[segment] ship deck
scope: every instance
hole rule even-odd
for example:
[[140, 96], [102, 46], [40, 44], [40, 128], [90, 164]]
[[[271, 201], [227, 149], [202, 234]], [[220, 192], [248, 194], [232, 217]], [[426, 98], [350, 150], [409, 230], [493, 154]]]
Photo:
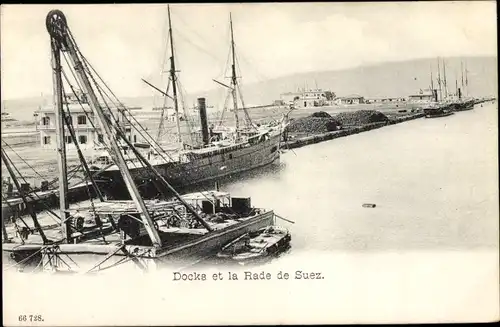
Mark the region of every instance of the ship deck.
[[[42, 238], [35, 228], [35, 224], [30, 216], [25, 216], [21, 218], [26, 224], [19, 220], [15, 224], [5, 222], [9, 242], [4, 244], [7, 250], [24, 244], [32, 246], [38, 246], [43, 244]], [[163, 248], [168, 248], [202, 236], [208, 233], [207, 229], [201, 228], [169, 227], [165, 226], [159, 226], [158, 231], [163, 243]], [[84, 244], [89, 245], [112, 245], [121, 243], [121, 236], [119, 232], [111, 232], [111, 224], [108, 222], [103, 224], [102, 228], [103, 234], [99, 233], [99, 229], [93, 228], [88, 230], [88, 234], [96, 234], [93, 238], [85, 239]], [[42, 212], [37, 215], [37, 219], [41, 226], [47, 239], [53, 242], [60, 242], [63, 238], [60, 226], [60, 221], [49, 212]], [[229, 219], [223, 222], [216, 223], [212, 222], [207, 222], [214, 231], [220, 230], [255, 217], [255, 215], [234, 219]], [[96, 203], [96, 209], [100, 214], [117, 213], [117, 209], [121, 200], [116, 203]], [[23, 243], [17, 231], [26, 225], [33, 231]], [[149, 246], [150, 241], [147, 235], [144, 235], [133, 241], [134, 245], [138, 245]], [[70, 210], [81, 210], [87, 206], [91, 205], [90, 200], [85, 204], [76, 204], [71, 206]], [[152, 209], [155, 205], [159, 206], [172, 202], [164, 201], [152, 201], [147, 209]], [[120, 212], [126, 214], [134, 213], [134, 209], [127, 206], [121, 206]]]

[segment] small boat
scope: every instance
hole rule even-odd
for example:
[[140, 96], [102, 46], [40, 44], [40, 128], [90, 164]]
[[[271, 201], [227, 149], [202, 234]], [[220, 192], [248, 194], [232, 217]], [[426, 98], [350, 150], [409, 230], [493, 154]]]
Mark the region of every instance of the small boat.
[[260, 229], [254, 232], [247, 233], [239, 237], [223, 247], [217, 255], [218, 258], [232, 260], [242, 264], [252, 261], [261, 260], [273, 255], [278, 254], [289, 247], [291, 239], [291, 235], [287, 229], [277, 226], [269, 226]]
[[376, 206], [376, 204], [369, 203], [365, 203], [361, 206], [367, 208], [375, 208]]

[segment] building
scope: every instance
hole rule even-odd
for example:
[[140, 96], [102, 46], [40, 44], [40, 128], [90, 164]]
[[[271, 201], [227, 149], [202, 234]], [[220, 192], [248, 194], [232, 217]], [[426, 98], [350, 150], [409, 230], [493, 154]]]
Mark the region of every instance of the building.
[[284, 103], [288, 105], [292, 105], [296, 108], [317, 107], [329, 105], [331, 100], [335, 97], [334, 93], [330, 91], [321, 89], [310, 89], [299, 92], [289, 92], [281, 94], [281, 99]]
[[419, 94], [415, 94], [411, 95], [408, 96], [408, 101], [414, 103], [423, 103], [432, 102], [435, 100], [435, 96], [437, 96], [430, 90], [420, 90]]
[[335, 99], [335, 103], [338, 105], [345, 105], [360, 104], [365, 103], [364, 97], [359, 95], [354, 94], [352, 95], [341, 97], [339, 97]]
[[[63, 103], [65, 111], [70, 113], [70, 117], [79, 147], [83, 150], [89, 150], [99, 146], [103, 145], [104, 139], [99, 130], [98, 119], [92, 111], [84, 96], [80, 95], [82, 101], [79, 103], [75, 95], [66, 95], [67, 101]], [[41, 147], [47, 149], [57, 149], [57, 144], [56, 133], [57, 129], [56, 122], [56, 113], [53, 106], [41, 107], [34, 112], [37, 119], [36, 129], [39, 133]], [[124, 109], [111, 108], [112, 113], [117, 119], [124, 130], [129, 140], [135, 142], [140, 142], [139, 137], [131, 128], [131, 124], [122, 117], [125, 113]], [[66, 125], [65, 128], [65, 142], [68, 150], [75, 150], [76, 148], [71, 135]], [[130, 110], [137, 110], [141, 107], [135, 107], [126, 109]]]
[[369, 104], [373, 104], [392, 103], [404, 103], [408, 100], [404, 97], [386, 97], [382, 98], [367, 98], [365, 99], [365, 103]]
[[304, 92], [302, 97], [300, 99], [296, 100], [295, 105], [297, 107], [317, 107], [326, 105], [326, 101], [327, 101], [326, 95], [324, 91], [320, 89], [312, 89]]

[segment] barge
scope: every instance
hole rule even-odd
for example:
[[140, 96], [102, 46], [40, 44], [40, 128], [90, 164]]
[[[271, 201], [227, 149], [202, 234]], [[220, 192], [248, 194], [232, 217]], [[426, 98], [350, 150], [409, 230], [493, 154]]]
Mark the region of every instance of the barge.
[[[196, 224], [194, 218], [185, 211], [180, 201], [148, 201], [146, 204], [151, 214], [155, 214], [154, 223], [162, 243], [161, 247], [154, 246], [137, 219], [138, 213], [132, 201], [108, 201], [93, 204], [95, 211], [90, 210], [90, 203], [76, 205], [72, 210], [72, 217], [77, 212], [85, 223], [79, 226], [77, 221], [73, 221], [71, 225], [73, 243], [58, 242], [62, 238], [59, 224], [50, 224], [49, 214], [41, 215], [39, 220], [50, 243], [44, 244], [42, 238], [35, 231], [33, 221], [29, 224], [32, 229], [29, 236], [25, 239], [17, 233], [13, 225], [6, 228], [10, 240], [3, 244], [3, 260], [19, 271], [30, 272], [42, 271], [75, 272], [99, 272], [118, 266], [152, 270], [163, 265], [184, 267], [194, 264], [214, 254], [227, 243], [241, 236], [275, 224], [274, 211], [260, 208], [255, 208], [250, 205], [250, 199], [231, 197], [228, 193], [216, 191], [205, 191], [181, 196], [191, 205], [202, 204], [203, 208], [197, 206], [212, 230], [208, 231], [200, 224]], [[95, 224], [96, 218], [102, 225]], [[113, 228], [113, 224], [118, 226], [118, 230]], [[85, 226], [88, 221], [90, 225]]]

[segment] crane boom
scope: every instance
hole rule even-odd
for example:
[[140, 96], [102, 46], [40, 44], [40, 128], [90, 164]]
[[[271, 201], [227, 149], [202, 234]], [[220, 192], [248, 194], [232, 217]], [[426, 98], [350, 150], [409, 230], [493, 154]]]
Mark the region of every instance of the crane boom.
[[[154, 246], [161, 247], [162, 241], [149, 214], [145, 204], [139, 193], [132, 176], [128, 168], [117, 141], [117, 135], [113, 131], [109, 123], [112, 123], [106, 115], [100, 105], [85, 70], [81, 59], [77, 51], [77, 47], [72, 37], [68, 27], [65, 15], [59, 10], [53, 10], [48, 13], [46, 20], [46, 26], [51, 38], [52, 50], [53, 54], [59, 54], [63, 51], [66, 51], [75, 70], [78, 79], [88, 97], [90, 107], [96, 114], [104, 136], [110, 147], [109, 151], [112, 158], [119, 168], [124, 181], [133, 201], [136, 206], [146, 230]], [[60, 197], [65, 197], [67, 194], [60, 194]], [[57, 104], [62, 106], [62, 102]], [[62, 90], [55, 90], [57, 92]]]

